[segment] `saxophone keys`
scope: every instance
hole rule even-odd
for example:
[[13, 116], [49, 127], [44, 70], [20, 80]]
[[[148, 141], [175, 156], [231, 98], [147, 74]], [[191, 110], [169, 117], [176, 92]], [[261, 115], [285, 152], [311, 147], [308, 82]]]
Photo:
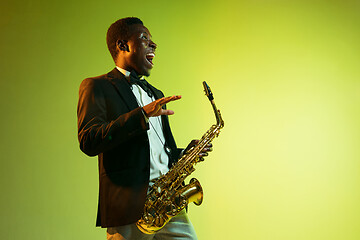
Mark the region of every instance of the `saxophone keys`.
[[173, 204], [169, 204], [166, 208], [166, 214], [172, 217], [176, 215], [177, 215], [177, 207]]

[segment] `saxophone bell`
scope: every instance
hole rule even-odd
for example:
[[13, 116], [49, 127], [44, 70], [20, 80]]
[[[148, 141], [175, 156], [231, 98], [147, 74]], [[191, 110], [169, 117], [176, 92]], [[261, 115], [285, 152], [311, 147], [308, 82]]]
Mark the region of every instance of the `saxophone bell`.
[[179, 192], [179, 197], [180, 195], [182, 199], [186, 200], [186, 205], [187, 205], [192, 202], [196, 205], [201, 205], [201, 204], [203, 200], [203, 191], [199, 181], [195, 178], [190, 179], [190, 183], [182, 188]]

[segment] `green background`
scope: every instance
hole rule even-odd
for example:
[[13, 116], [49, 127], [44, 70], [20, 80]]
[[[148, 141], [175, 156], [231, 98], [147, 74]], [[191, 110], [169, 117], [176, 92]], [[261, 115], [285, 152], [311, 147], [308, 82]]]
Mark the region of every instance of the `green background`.
[[2, 1], [0, 11], [1, 36], [0, 41], [1, 166], [0, 239], [49, 239], [53, 240], [76, 239], [105, 239], [105, 229], [95, 228], [98, 188], [97, 159], [88, 157], [79, 150], [77, 141], [76, 110], [79, 83], [85, 78], [109, 72], [114, 66], [105, 42], [106, 30], [111, 23], [121, 17], [138, 16], [145, 22], [158, 46], [154, 69], [149, 80], [168, 95], [181, 94], [183, 99], [168, 106], [176, 112], [171, 118], [172, 129], [179, 146], [185, 146], [191, 139], [200, 138], [215, 121], [210, 104], [204, 95], [201, 82], [206, 80], [214, 92], [216, 102], [223, 115], [225, 126], [218, 139], [214, 139], [214, 152], [199, 166], [194, 174], [201, 182], [204, 190], [204, 203], [199, 207], [191, 205], [189, 214], [200, 239], [293, 240], [360, 240], [360, 110], [360, 2], [344, 0], [332, 1], [263, 1], [257, 0], [249, 1], [139, 1], [54, 1], [34, 0], [30, 1]]

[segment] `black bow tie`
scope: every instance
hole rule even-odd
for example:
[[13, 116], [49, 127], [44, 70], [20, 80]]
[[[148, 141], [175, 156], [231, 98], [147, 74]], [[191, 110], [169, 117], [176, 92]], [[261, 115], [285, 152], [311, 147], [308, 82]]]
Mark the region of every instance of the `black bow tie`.
[[153, 94], [149, 86], [149, 83], [144, 79], [140, 79], [136, 72], [135, 71], [131, 71], [130, 76], [130, 83], [132, 84], [136, 84], [142, 88], [147, 93], [150, 98], [154, 95]]

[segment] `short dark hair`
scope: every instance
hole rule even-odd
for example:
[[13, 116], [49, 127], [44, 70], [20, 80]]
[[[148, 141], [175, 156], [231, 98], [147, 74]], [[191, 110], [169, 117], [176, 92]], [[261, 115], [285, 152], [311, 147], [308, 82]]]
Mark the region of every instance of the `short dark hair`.
[[143, 23], [139, 18], [133, 17], [126, 17], [128, 18], [123, 18], [118, 20], [112, 24], [111, 25], [108, 30], [106, 39], [108, 48], [115, 62], [115, 60], [117, 56], [116, 43], [119, 40], [127, 40], [130, 36], [130, 26], [134, 24], [139, 24], [143, 25]]

